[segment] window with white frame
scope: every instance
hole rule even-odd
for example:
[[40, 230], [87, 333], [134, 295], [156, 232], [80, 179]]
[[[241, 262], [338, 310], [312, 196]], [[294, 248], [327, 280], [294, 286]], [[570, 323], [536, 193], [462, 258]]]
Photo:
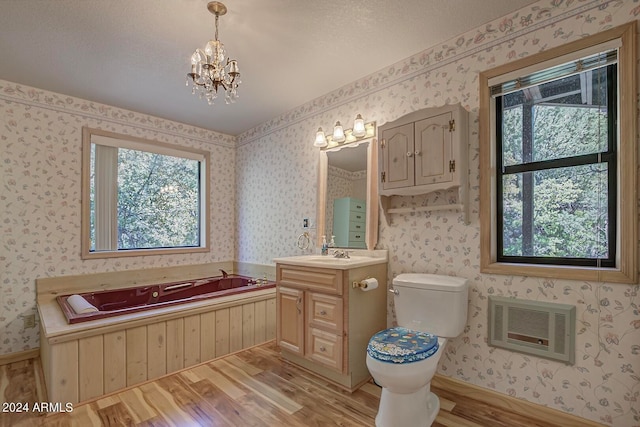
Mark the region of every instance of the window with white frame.
[[635, 54], [634, 43], [635, 25], [629, 25], [575, 42], [481, 74], [481, 268], [482, 272], [565, 278], [578, 278], [630, 282], [637, 278], [637, 228], [634, 223], [637, 201], [635, 147]]
[[207, 209], [206, 184], [208, 152], [169, 145], [85, 128], [83, 187], [83, 253], [84, 257], [141, 255], [147, 252], [183, 252], [207, 250], [206, 227]]

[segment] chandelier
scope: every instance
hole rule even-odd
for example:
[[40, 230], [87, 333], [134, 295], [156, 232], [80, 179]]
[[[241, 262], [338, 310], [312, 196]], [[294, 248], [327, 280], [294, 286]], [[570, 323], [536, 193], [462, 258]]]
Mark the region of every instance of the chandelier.
[[192, 94], [198, 93], [200, 98], [206, 99], [209, 105], [213, 105], [218, 93], [218, 89], [222, 88], [225, 92], [225, 100], [227, 104], [235, 102], [238, 97], [237, 88], [241, 82], [238, 64], [236, 60], [225, 59], [225, 52], [223, 44], [218, 39], [218, 24], [219, 16], [226, 15], [227, 9], [223, 2], [213, 1], [207, 4], [208, 11], [215, 15], [215, 40], [210, 40], [206, 45], [204, 50], [197, 48], [191, 57], [191, 72], [187, 74], [186, 86], [189, 87], [189, 80], [192, 80]]

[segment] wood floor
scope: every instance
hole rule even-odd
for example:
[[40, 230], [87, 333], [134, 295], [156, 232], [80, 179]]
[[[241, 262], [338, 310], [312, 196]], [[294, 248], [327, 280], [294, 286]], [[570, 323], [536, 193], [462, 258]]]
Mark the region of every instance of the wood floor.
[[[246, 350], [86, 403], [74, 406], [72, 412], [45, 415], [31, 410], [34, 404], [48, 403], [42, 393], [39, 361], [35, 359], [0, 366], [0, 394], [4, 411], [0, 412], [0, 427], [29, 426], [244, 426], [373, 426], [381, 390], [371, 382], [352, 394], [343, 391], [321, 379], [286, 362], [280, 356], [273, 341], [264, 345]], [[433, 426], [439, 427], [516, 426], [558, 427], [434, 388], [441, 401], [441, 410]], [[29, 412], [5, 412], [10, 404], [29, 403]], [[64, 409], [64, 401], [60, 404], [57, 410]]]

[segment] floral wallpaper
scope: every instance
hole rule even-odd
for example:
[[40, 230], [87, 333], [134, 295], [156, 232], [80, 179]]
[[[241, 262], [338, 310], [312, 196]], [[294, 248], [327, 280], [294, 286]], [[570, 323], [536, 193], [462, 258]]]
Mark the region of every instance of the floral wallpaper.
[[[235, 158], [234, 137], [87, 101], [18, 85], [0, 80], [0, 349], [0, 355], [39, 347], [38, 328], [23, 328], [24, 316], [36, 314], [36, 278], [233, 260], [235, 253], [235, 181], [234, 166]], [[152, 256], [94, 260], [80, 259], [81, 164], [82, 130], [84, 126], [210, 151], [211, 224], [210, 235], [212, 249], [210, 253], [169, 256]]]
[[[236, 179], [237, 183], [238, 237], [237, 259], [244, 262], [269, 263], [275, 257], [304, 253], [294, 245], [304, 216], [314, 217], [318, 154], [312, 144], [317, 126], [327, 126], [337, 120], [347, 124], [357, 113], [380, 126], [415, 110], [460, 102], [470, 112], [469, 137], [470, 218], [467, 226], [460, 213], [440, 211], [393, 215], [389, 224], [381, 215], [378, 247], [390, 250], [389, 278], [404, 272], [426, 272], [467, 277], [471, 283], [468, 323], [462, 335], [449, 342], [439, 368], [441, 374], [607, 425], [626, 427], [640, 425], [640, 324], [638, 284], [630, 285], [480, 274], [479, 242], [478, 72], [638, 19], [640, 2], [630, 0], [596, 1], [590, 0], [542, 0], [509, 15], [419, 53], [303, 105], [238, 136]], [[577, 310], [576, 364], [570, 365], [487, 346], [487, 297], [492, 294], [575, 305]], [[394, 197], [393, 204], [407, 206], [424, 204], [425, 197]], [[434, 193], [429, 198], [455, 198], [456, 194]], [[389, 324], [395, 319], [391, 301], [388, 312]]]
[[[390, 223], [381, 217], [379, 246], [390, 252], [389, 279], [403, 272], [426, 272], [467, 277], [471, 283], [468, 323], [462, 335], [449, 342], [438, 372], [479, 386], [608, 425], [625, 427], [640, 426], [640, 341], [639, 286], [481, 274], [479, 246], [478, 75], [480, 71], [638, 19], [640, 4], [637, 0], [544, 0], [389, 66], [234, 137], [138, 113], [23, 86], [0, 80], [0, 301], [0, 355], [38, 347], [38, 328], [23, 329], [23, 317], [35, 313], [35, 278], [228, 260], [270, 265], [274, 257], [309, 253], [315, 248], [299, 249], [295, 241], [303, 231], [302, 218], [310, 218], [315, 225], [318, 151], [311, 145], [316, 128], [340, 120], [347, 123], [358, 113], [380, 125], [416, 110], [460, 102], [470, 113], [469, 138], [470, 218], [467, 226], [459, 213], [441, 211], [392, 216]], [[211, 151], [211, 253], [164, 257], [156, 256], [84, 261], [80, 259], [80, 174], [81, 130], [83, 125]], [[493, 294], [576, 305], [577, 311], [576, 364], [568, 365], [487, 346], [487, 297]], [[421, 197], [394, 198], [394, 203], [406, 206], [425, 203]], [[388, 322], [394, 322], [393, 305], [389, 303]], [[439, 193], [428, 196], [450, 198], [456, 195]]]

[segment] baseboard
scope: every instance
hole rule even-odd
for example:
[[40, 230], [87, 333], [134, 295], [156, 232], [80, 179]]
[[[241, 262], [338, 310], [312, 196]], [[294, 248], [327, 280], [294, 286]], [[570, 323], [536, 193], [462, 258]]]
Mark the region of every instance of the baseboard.
[[605, 427], [602, 424], [561, 411], [513, 397], [452, 378], [437, 374], [432, 381], [431, 384], [435, 387], [504, 409], [513, 411], [523, 415], [529, 416], [554, 425], [561, 425], [565, 427]]
[[5, 355], [0, 355], [0, 366], [9, 364], [21, 361], [39, 357], [40, 351], [39, 347], [34, 349], [30, 349], [25, 351], [19, 352], [10, 353]]

